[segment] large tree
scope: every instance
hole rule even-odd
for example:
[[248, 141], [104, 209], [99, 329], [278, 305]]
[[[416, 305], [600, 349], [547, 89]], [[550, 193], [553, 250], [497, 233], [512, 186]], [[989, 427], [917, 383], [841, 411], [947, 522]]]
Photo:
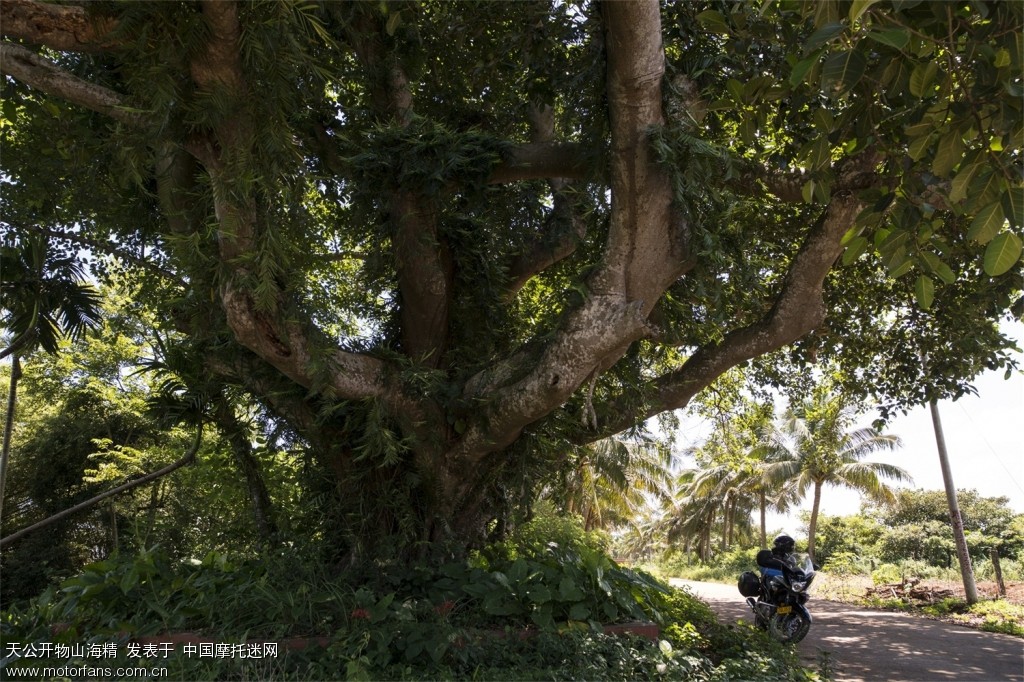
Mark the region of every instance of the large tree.
[[681, 407], [730, 367], [753, 360], [770, 382], [814, 357], [846, 359], [855, 388], [874, 386], [894, 402], [919, 401], [920, 353], [928, 354], [932, 394], [956, 394], [981, 367], [1009, 362], [996, 324], [1018, 300], [1021, 287], [1021, 5], [997, 2], [597, 2], [448, 3], [222, 2], [52, 4], [31, 0], [0, 3], [4, 84], [3, 221], [10, 240], [34, 233], [115, 257], [140, 277], [140, 299], [157, 306], [206, 373], [245, 391], [298, 435], [335, 483], [337, 528], [355, 550], [382, 536], [474, 543], [564, 463], [566, 453]]

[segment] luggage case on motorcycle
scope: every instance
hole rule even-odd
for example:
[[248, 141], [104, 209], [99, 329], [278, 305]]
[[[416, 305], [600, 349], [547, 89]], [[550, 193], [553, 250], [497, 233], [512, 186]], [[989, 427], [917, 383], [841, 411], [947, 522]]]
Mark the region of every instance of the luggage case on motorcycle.
[[738, 588], [741, 594], [745, 597], [751, 597], [758, 596], [760, 589], [760, 581], [755, 573], [748, 571], [741, 574], [738, 581]]

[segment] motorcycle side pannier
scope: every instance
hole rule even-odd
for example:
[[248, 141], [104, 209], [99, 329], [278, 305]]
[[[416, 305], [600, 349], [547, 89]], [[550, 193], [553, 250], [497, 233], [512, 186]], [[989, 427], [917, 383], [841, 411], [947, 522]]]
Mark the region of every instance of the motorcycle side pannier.
[[741, 574], [738, 581], [738, 588], [741, 594], [746, 597], [751, 597], [758, 596], [760, 589], [760, 582], [757, 576], [754, 572], [747, 571]]

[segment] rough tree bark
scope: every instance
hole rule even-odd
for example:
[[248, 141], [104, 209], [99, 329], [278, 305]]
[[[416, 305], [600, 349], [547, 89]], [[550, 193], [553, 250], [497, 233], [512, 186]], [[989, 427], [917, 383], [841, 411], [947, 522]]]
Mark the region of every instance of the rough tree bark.
[[[209, 175], [213, 190], [222, 281], [217, 296], [234, 339], [259, 362], [301, 388], [319, 392], [315, 399], [284, 399], [272, 391], [260, 396], [314, 441], [322, 425], [315, 417], [315, 400], [377, 401], [398, 419], [413, 448], [414, 466], [426, 482], [428, 537], [451, 531], [463, 538], [480, 538], [486, 518], [484, 495], [496, 471], [512, 463], [509, 448], [527, 428], [560, 408], [575, 392], [620, 360], [634, 342], [657, 337], [651, 315], [667, 289], [694, 266], [689, 224], [675, 208], [669, 171], [656, 162], [649, 140], [650, 131], [666, 124], [662, 106], [665, 61], [659, 3], [648, 0], [601, 4], [607, 56], [606, 90], [611, 149], [606, 169], [595, 169], [581, 147], [553, 139], [550, 110], [536, 110], [532, 141], [513, 145], [488, 177], [491, 184], [548, 178], [556, 197], [566, 179], [607, 176], [611, 199], [610, 226], [599, 264], [589, 276], [585, 300], [566, 312], [558, 329], [539, 345], [516, 353], [463, 380], [460, 401], [477, 409], [450, 415], [437, 401], [411, 392], [398, 379], [398, 365], [386, 359], [338, 347], [331, 352], [325, 382], [316, 374], [313, 348], [331, 344], [310, 320], [287, 308], [283, 294], [258, 302], [246, 283], [261, 236], [259, 202], [234, 189], [228, 168], [253, 150], [253, 113], [236, 106], [212, 130], [192, 131], [186, 139], [155, 140], [159, 192], [171, 233], [184, 234], [196, 228], [185, 199], [200, 169]], [[840, 239], [862, 207], [853, 192], [868, 183], [876, 159], [867, 151], [836, 181], [831, 199], [794, 254], [785, 280], [760, 321], [728, 332], [721, 341], [697, 349], [683, 366], [639, 387], [647, 402], [646, 417], [683, 406], [731, 366], [795, 341], [824, 320], [823, 282], [842, 250]], [[448, 364], [454, 268], [431, 198], [401, 187], [385, 198], [398, 283], [402, 351], [417, 367], [453, 374]], [[64, 51], [117, 52], [115, 19], [86, 20], [82, 8], [19, 0], [2, 3], [0, 21], [5, 37]], [[209, 35], [207, 49], [192, 55], [188, 76], [198, 93], [241, 102], [252, 95], [241, 57], [239, 5], [211, 0], [198, 4]], [[369, 9], [357, 8], [345, 40], [374, 79], [369, 100], [379, 118], [401, 128], [411, 125], [416, 93], [399, 58], [389, 50], [383, 37], [388, 30]], [[125, 108], [125, 96], [76, 77], [22, 45], [3, 42], [1, 71], [41, 92], [100, 113], [128, 127], [145, 125], [144, 114]], [[580, 234], [574, 225], [568, 233], [526, 249], [512, 264], [507, 302], [532, 277], [572, 254]], [[782, 200], [799, 201], [800, 178], [771, 171], [759, 177]], [[591, 442], [636, 424], [638, 415], [622, 411], [576, 439]], [[352, 449], [336, 448], [332, 468], [344, 476]], [[214, 365], [256, 392], [257, 380]], [[344, 160], [326, 153], [324, 164], [344, 173]], [[310, 137], [327, 146], [330, 139], [322, 128]], [[466, 423], [457, 433], [450, 425], [457, 417]]]

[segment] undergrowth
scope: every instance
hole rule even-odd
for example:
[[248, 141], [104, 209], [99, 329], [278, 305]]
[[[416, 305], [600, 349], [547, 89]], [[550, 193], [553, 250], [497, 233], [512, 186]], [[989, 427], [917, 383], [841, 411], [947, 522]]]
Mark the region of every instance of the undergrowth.
[[[117, 645], [118, 657], [102, 661], [106, 666], [165, 666], [171, 679], [492, 679], [496, 680], [553, 679], [816, 680], [822, 676], [800, 666], [792, 650], [777, 644], [753, 628], [721, 626], [708, 606], [683, 590], [673, 590], [647, 574], [618, 566], [591, 539], [566, 537], [542, 543], [525, 539], [492, 547], [465, 561], [413, 566], [392, 561], [331, 574], [319, 564], [283, 553], [241, 563], [214, 552], [199, 561], [173, 565], [159, 549], [99, 562], [27, 605], [3, 613], [0, 624], [0, 669], [10, 675], [14, 666], [80, 666], [97, 662], [74, 654], [71, 644]], [[127, 658], [130, 637], [194, 631], [218, 642], [281, 641], [278, 655], [271, 658], [197, 658], [183, 655], [181, 645], [165, 659]], [[650, 619], [662, 628], [659, 641], [602, 633], [603, 624]], [[33, 644], [69, 644], [67, 656], [42, 659], [11, 654]], [[283, 645], [288, 637], [327, 636], [329, 645], [290, 651]]]

